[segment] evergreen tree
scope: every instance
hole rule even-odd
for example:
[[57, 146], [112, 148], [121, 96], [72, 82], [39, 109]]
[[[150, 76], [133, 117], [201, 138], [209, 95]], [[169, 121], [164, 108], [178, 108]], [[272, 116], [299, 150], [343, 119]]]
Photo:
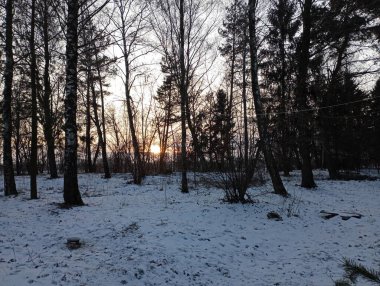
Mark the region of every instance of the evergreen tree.
[[[227, 112], [232, 121], [236, 122], [239, 117], [241, 110], [243, 114], [243, 123], [242, 121], [244, 144], [244, 164], [246, 169], [248, 168], [250, 153], [248, 125], [248, 98], [247, 85], [249, 73], [248, 70], [249, 65], [248, 28], [248, 5], [243, 1], [239, 0], [235, 0], [230, 6], [226, 8], [226, 15], [222, 27], [219, 32], [225, 42], [218, 48], [226, 60], [228, 66], [227, 77], [229, 84], [229, 95]], [[228, 157], [232, 157], [233, 147], [231, 144], [227, 150]], [[234, 106], [239, 107], [242, 102], [242, 110], [233, 109]], [[228, 138], [227, 141], [232, 142], [232, 138]], [[238, 91], [242, 96], [237, 96]], [[232, 132], [231, 134], [226, 134], [232, 137]], [[241, 124], [233, 124], [238, 126]]]
[[311, 41], [311, 34], [313, 22], [312, 21], [313, 0], [304, 0], [302, 12], [301, 16], [302, 20], [302, 34], [297, 47], [297, 74], [295, 95], [297, 110], [301, 112], [297, 115], [297, 122], [298, 136], [297, 140], [302, 161], [302, 165], [301, 169], [302, 177], [301, 186], [307, 188], [312, 188], [316, 186], [313, 176], [310, 151], [311, 147], [311, 139], [312, 135], [310, 126], [311, 122], [310, 114], [301, 111], [310, 108], [309, 107], [308, 102], [308, 90], [309, 76], [308, 72], [310, 63]]
[[262, 64], [266, 80], [267, 90], [271, 97], [269, 103], [273, 107], [272, 110], [276, 112], [274, 132], [278, 135], [276, 137], [279, 145], [281, 166], [285, 175], [289, 175], [291, 169], [290, 154], [290, 145], [292, 141], [292, 129], [295, 129], [291, 124], [291, 118], [287, 115], [287, 111], [292, 110], [292, 99], [294, 88], [294, 81], [295, 71], [293, 63], [295, 51], [295, 43], [294, 38], [299, 28], [299, 21], [295, 18], [296, 8], [295, 2], [291, 0], [274, 0], [268, 13], [268, 17], [270, 25], [267, 38], [268, 48], [262, 50], [261, 55], [266, 59]]
[[210, 127], [210, 145], [211, 153], [213, 153], [216, 161], [220, 170], [225, 170], [226, 164], [232, 164], [232, 159], [229, 155], [229, 150], [231, 147], [231, 139], [233, 136], [233, 132], [232, 134], [234, 124], [231, 116], [229, 113], [229, 104], [226, 92], [223, 90], [219, 90], [216, 94], [216, 101], [213, 107], [211, 114], [211, 120], [212, 124]]
[[[176, 115], [178, 111], [179, 105], [179, 97], [178, 92], [175, 81], [172, 75], [168, 74], [165, 78], [161, 86], [158, 88], [156, 96], [154, 98], [159, 106], [159, 113], [157, 116], [157, 127], [159, 139], [160, 152], [159, 161], [159, 169], [160, 173], [164, 173], [166, 171], [165, 162], [165, 155], [168, 148], [169, 132], [170, 126], [174, 123], [179, 121], [179, 119]], [[162, 71], [164, 72], [168, 70], [163, 63], [162, 65]]]
[[371, 108], [373, 126], [372, 123], [370, 127], [373, 131], [372, 139], [371, 141], [373, 142], [372, 147], [372, 156], [371, 156], [374, 160], [374, 161], [378, 168], [380, 167], [380, 154], [379, 150], [380, 142], [380, 79], [378, 79], [376, 83], [375, 87], [372, 93], [373, 102]]

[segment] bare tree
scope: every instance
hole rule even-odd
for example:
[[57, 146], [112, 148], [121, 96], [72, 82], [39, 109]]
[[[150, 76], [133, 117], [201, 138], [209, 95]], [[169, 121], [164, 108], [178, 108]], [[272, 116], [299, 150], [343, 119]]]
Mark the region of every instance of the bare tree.
[[4, 193], [6, 196], [11, 195], [17, 195], [17, 193], [14, 176], [12, 156], [12, 120], [11, 107], [12, 95], [13, 73], [14, 62], [13, 57], [13, 47], [12, 49], [13, 37], [12, 25], [13, 23], [13, 0], [7, 0], [5, 8], [6, 12], [5, 25], [6, 25], [5, 44], [5, 60], [4, 79], [3, 102], [3, 153], [4, 175]]
[[132, 97], [132, 87], [135, 79], [132, 75], [134, 65], [139, 57], [146, 54], [141, 48], [141, 43], [147, 28], [145, 24], [147, 13], [147, 6], [143, 1], [133, 0], [128, 0], [124, 1], [116, 1], [115, 4], [119, 13], [119, 20], [112, 20], [119, 34], [114, 36], [116, 40], [115, 42], [121, 50], [124, 62], [123, 77], [129, 126], [134, 153], [134, 162], [133, 179], [135, 184], [141, 184], [144, 173], [141, 155], [140, 152], [140, 146], [138, 140], [134, 115], [134, 107]]
[[271, 142], [268, 136], [268, 121], [267, 116], [264, 111], [261, 99], [260, 89], [258, 79], [258, 69], [257, 46], [256, 24], [257, 0], [249, 0], [249, 41], [251, 60], [251, 68], [252, 88], [257, 119], [258, 129], [267, 168], [272, 181], [275, 193], [286, 197], [288, 194], [282, 182], [272, 151]]
[[208, 38], [213, 31], [217, 22], [213, 16], [216, 11], [216, 2], [212, 0], [204, 1], [167, 0], [152, 2], [151, 6], [152, 12], [152, 28], [158, 41], [159, 49], [163, 57], [171, 76], [175, 79], [176, 85], [180, 95], [181, 121], [181, 168], [182, 175], [181, 192], [188, 192], [187, 173], [188, 164], [187, 159], [187, 130], [186, 123], [191, 133], [193, 145], [196, 155], [202, 158], [203, 154], [199, 142], [196, 127], [193, 121], [190, 103], [191, 101], [190, 94], [194, 95], [198, 93], [196, 86], [201, 84], [201, 79], [208, 70], [205, 64], [208, 61], [213, 62], [213, 58], [208, 56], [208, 52], [212, 51], [212, 46]]
[[57, 178], [58, 176], [55, 153], [55, 146], [53, 130], [53, 123], [52, 106], [51, 108], [52, 100], [52, 90], [50, 76], [51, 48], [48, 46], [52, 39], [51, 24], [52, 18], [52, 13], [51, 9], [52, 1], [50, 0], [42, 0], [42, 12], [43, 18], [42, 25], [42, 29], [44, 63], [43, 81], [44, 89], [42, 98], [43, 122], [43, 126], [45, 138], [47, 146], [47, 152], [50, 175], [51, 178]]
[[36, 4], [36, 0], [32, 0], [31, 15], [31, 19], [30, 26], [31, 24], [30, 45], [30, 58], [31, 62], [30, 67], [31, 87], [32, 103], [31, 109], [32, 113], [32, 132], [31, 145], [30, 168], [30, 185], [31, 199], [37, 199], [37, 166], [37, 134], [38, 130], [37, 129], [37, 75], [36, 49], [35, 44], [35, 18]]

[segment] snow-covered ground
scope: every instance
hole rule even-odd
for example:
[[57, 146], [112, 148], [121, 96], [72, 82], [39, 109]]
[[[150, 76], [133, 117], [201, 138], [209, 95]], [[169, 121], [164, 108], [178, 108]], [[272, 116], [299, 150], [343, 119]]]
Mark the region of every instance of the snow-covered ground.
[[[302, 189], [297, 185], [301, 179], [298, 173], [283, 180], [292, 197], [286, 200], [267, 192], [271, 190], [270, 184], [250, 189], [250, 194], [257, 202], [253, 204], [230, 204], [222, 202], [223, 192], [214, 188], [200, 185], [192, 188], [190, 194], [180, 194], [179, 189], [179, 178], [174, 175], [166, 177], [148, 177], [142, 186], [129, 185], [127, 175], [116, 175], [110, 180], [101, 179], [101, 175], [80, 175], [80, 187], [86, 206], [63, 210], [56, 204], [62, 202], [63, 179], [51, 180], [46, 177], [38, 177], [40, 200], [29, 200], [29, 177], [17, 177], [17, 185], [21, 195], [17, 197], [5, 197], [1, 192], [0, 199], [0, 285], [156, 285], [308, 285], [329, 286], [344, 273], [340, 266], [343, 257], [352, 258], [368, 266], [379, 268], [380, 262], [380, 181], [329, 181], [325, 172], [318, 172], [316, 178], [318, 188], [311, 190]], [[344, 221], [339, 216], [328, 220], [321, 219], [320, 210], [339, 212], [357, 212], [364, 216], [360, 219], [354, 218]], [[78, 249], [71, 250], [65, 245], [67, 237], [79, 237], [84, 244]], [[283, 221], [267, 220], [268, 211], [277, 211], [282, 215]]]

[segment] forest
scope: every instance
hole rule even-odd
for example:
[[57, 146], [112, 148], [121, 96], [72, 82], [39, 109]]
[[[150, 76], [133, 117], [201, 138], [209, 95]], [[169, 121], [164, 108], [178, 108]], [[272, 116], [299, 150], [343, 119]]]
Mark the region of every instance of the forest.
[[[17, 198], [39, 199], [39, 204], [49, 196], [57, 201], [59, 212], [64, 209], [85, 214], [75, 206], [92, 206], [94, 198], [112, 188], [116, 197], [121, 184], [134, 189], [148, 188], [152, 184], [165, 193], [165, 210], [176, 195], [187, 202], [207, 199], [204, 190], [222, 190], [222, 203], [231, 203], [238, 212], [257, 202], [255, 190], [264, 188], [270, 203], [282, 207], [288, 217], [299, 216], [300, 196], [306, 193], [315, 204], [319, 198], [316, 192], [331, 189], [331, 205], [327, 212], [345, 218], [355, 217], [365, 212], [353, 201], [345, 207], [340, 205], [349, 189], [363, 190], [363, 205], [378, 199], [380, 162], [380, 0], [59, 0], [57, 0], [1, 0], [0, 52], [1, 128], [1, 170], [3, 174], [2, 211], [13, 205], [19, 210], [23, 209]], [[192, 282], [181, 280], [162, 280], [156, 285], [208, 285], [215, 281], [222, 285], [315, 285], [308, 280], [295, 284], [293, 278], [287, 276], [285, 284], [276, 284], [271, 280], [255, 284], [250, 280], [202, 280], [197, 282], [195, 273]], [[348, 259], [344, 263], [345, 279], [337, 281], [335, 285], [352, 285], [360, 275], [379, 284], [380, 273]], [[140, 279], [146, 271], [137, 269], [131, 279]], [[283, 219], [277, 212], [268, 212], [268, 219]], [[145, 201], [160, 200], [155, 194], [150, 198], [142, 191]], [[126, 231], [138, 231], [139, 227], [131, 222]], [[325, 207], [316, 203], [315, 208], [325, 214]], [[372, 231], [369, 239], [375, 239], [378, 233]], [[144, 285], [155, 285], [150, 277]], [[77, 285], [74, 278], [66, 285]], [[214, 203], [220, 200], [212, 193]], [[0, 268], [3, 262], [0, 250]], [[110, 199], [109, 208], [115, 206]], [[334, 193], [335, 188], [343, 193]]]
[[[37, 198], [36, 175], [47, 171], [53, 179], [64, 172], [66, 203], [81, 203], [77, 182], [77, 172], [104, 172], [104, 178], [111, 178], [111, 173], [132, 172], [134, 183], [140, 184], [143, 177], [149, 174], [178, 171], [182, 173], [181, 192], [188, 192], [187, 171], [195, 169], [200, 172], [215, 171], [239, 173], [240, 181], [245, 177], [247, 185], [254, 173], [257, 163], [264, 160], [276, 193], [287, 195], [279, 176], [280, 170], [286, 177], [294, 169], [302, 170], [302, 187], [314, 188], [313, 169], [326, 168], [331, 179], [341, 178], [343, 172], [378, 167], [380, 159], [376, 146], [380, 145], [379, 96], [380, 92], [379, 69], [379, 6], [377, 1], [273, 1], [269, 3], [233, 1], [226, 8], [217, 1], [115, 1], [35, 1], [5, 1], [2, 38], [3, 46], [3, 106], [2, 110], [4, 189], [5, 194], [16, 194], [14, 175], [30, 174], [31, 180], [31, 196]], [[245, 198], [237, 189], [236, 200], [243, 202]]]

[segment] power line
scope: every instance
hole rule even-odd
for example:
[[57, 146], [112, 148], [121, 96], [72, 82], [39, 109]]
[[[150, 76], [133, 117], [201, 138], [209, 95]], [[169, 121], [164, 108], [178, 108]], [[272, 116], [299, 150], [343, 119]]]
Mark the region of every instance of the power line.
[[288, 115], [306, 112], [312, 111], [316, 111], [326, 109], [343, 106], [353, 104], [369, 101], [375, 100], [376, 98], [380, 98], [379, 96], [375, 96], [375, 97], [358, 100], [354, 101], [337, 104], [333, 105], [325, 106], [314, 108], [305, 109], [293, 111], [273, 112], [266, 113], [256, 114], [257, 116], [264, 115], [271, 115], [288, 114]]

